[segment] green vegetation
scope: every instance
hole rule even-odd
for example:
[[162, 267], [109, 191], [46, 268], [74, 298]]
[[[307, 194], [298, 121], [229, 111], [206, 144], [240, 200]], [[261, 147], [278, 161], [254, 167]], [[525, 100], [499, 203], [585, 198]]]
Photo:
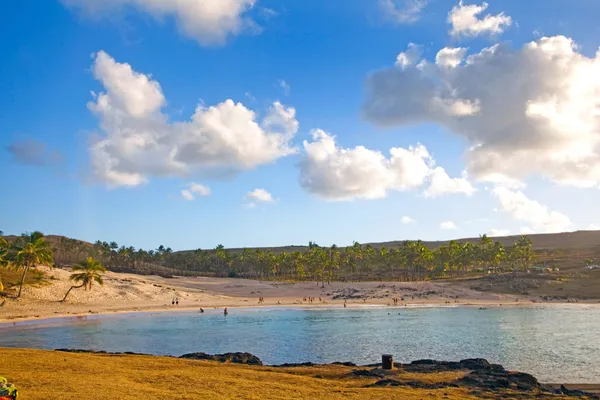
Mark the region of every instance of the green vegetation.
[[103, 285], [102, 274], [107, 270], [100, 263], [99, 261], [95, 260], [90, 256], [86, 261], [80, 263], [72, 267], [74, 273], [69, 277], [72, 281], [80, 284], [69, 288], [62, 301], [65, 302], [71, 290], [84, 287], [86, 291], [91, 289], [94, 282], [100, 285]]
[[364, 245], [355, 242], [352, 246], [341, 248], [336, 246], [322, 247], [311, 241], [307, 247], [278, 252], [270, 249], [246, 249], [226, 250], [222, 244], [211, 250], [201, 250], [174, 252], [170, 248], [161, 245], [155, 250], [136, 249], [132, 247], [120, 246], [115, 242], [98, 241], [92, 245], [88, 243], [62, 237], [53, 240], [52, 250], [57, 264], [72, 265], [80, 263], [83, 258], [93, 257], [111, 271], [144, 274], [154, 274], [166, 277], [177, 276], [198, 276], [235, 277], [268, 280], [314, 281], [324, 285], [326, 281], [349, 281], [382, 280], [409, 281], [476, 276], [484, 274], [527, 270], [535, 260], [531, 239], [519, 237], [512, 246], [505, 248], [500, 242], [483, 235], [476, 242], [452, 241], [432, 249], [421, 241], [406, 241], [395, 247]]
[[[0, 236], [0, 265], [4, 270], [3, 275], [8, 275], [5, 269], [13, 267], [22, 269], [21, 277], [18, 283], [19, 287], [17, 297], [21, 297], [22, 288], [26, 280], [29, 270], [40, 265], [53, 265], [53, 253], [50, 245], [42, 233], [37, 231], [29, 234], [26, 233], [16, 238], [10, 243], [4, 238]], [[0, 291], [4, 289], [4, 285], [0, 281]], [[39, 276], [39, 274], [34, 274], [34, 276]]]

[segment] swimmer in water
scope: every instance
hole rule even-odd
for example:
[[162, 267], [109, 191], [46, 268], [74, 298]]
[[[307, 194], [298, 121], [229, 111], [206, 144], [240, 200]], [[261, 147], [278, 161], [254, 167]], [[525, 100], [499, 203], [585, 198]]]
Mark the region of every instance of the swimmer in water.
[[227, 316], [228, 314], [228, 310], [226, 306], [224, 310], [224, 315]]

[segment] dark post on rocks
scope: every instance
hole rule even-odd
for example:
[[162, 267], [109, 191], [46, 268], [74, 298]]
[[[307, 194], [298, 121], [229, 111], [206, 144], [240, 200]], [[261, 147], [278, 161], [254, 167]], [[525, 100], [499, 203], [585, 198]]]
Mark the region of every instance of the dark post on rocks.
[[383, 354], [382, 357], [382, 369], [387, 370], [392, 370], [394, 366], [393, 361], [393, 355], [389, 354]]

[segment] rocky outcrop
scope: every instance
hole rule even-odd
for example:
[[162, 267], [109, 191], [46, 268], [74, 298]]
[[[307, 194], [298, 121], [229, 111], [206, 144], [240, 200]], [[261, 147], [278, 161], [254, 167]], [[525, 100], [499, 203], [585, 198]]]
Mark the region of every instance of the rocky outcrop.
[[229, 362], [230, 363], [253, 365], [263, 365], [262, 361], [256, 356], [250, 353], [242, 353], [238, 352], [234, 353], [230, 353], [211, 355], [206, 353], [198, 352], [194, 353], [185, 354], [179, 357], [185, 359], [201, 360], [210, 361], [215, 361], [223, 363]]
[[55, 351], [65, 352], [76, 353], [102, 354], [117, 355], [144, 355], [151, 356], [151, 354], [138, 353], [132, 352], [112, 352], [100, 351], [81, 349], [56, 349]]

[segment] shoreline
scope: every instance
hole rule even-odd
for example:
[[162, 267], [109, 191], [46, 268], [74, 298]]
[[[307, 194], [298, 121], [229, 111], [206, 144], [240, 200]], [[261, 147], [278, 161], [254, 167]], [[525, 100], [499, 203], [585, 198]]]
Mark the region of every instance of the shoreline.
[[[295, 303], [278, 304], [272, 303], [257, 305], [227, 305], [226, 303], [218, 305], [206, 305], [202, 308], [209, 314], [213, 314], [215, 310], [221, 310], [225, 307], [232, 309], [238, 309], [251, 311], [264, 309], [271, 310], [317, 309], [322, 310], [358, 310], [362, 309], [385, 308], [392, 310], [412, 309], [449, 308], [510, 308], [541, 308], [561, 306], [567, 306], [575, 308], [594, 306], [600, 307], [599, 303], [583, 302], [576, 303], [558, 302], [506, 302], [502, 303], [494, 302], [460, 303], [423, 302], [407, 303], [400, 305], [390, 305], [386, 303], [348, 303], [347, 307], [343, 308], [343, 302], [334, 302], [330, 303], [305, 303], [301, 304]], [[199, 314], [200, 305], [195, 306], [182, 306], [134, 307], [116, 310], [107, 310], [87, 312], [61, 313], [49, 315], [23, 316], [0, 318], [0, 329], [31, 327], [42, 325], [58, 325], [75, 322], [82, 319], [87, 320], [108, 319], [112, 318], [146, 316], [153, 314], [165, 314], [169, 313], [178, 314]]]
[[[71, 286], [70, 272], [63, 269], [43, 270], [51, 279], [41, 285], [24, 287], [23, 295], [20, 299], [8, 298], [0, 309], [0, 324], [4, 326], [27, 321], [41, 321], [102, 315], [106, 316], [126, 314], [188, 311], [228, 307], [233, 308], [289, 307], [300, 308], [342, 308], [346, 301], [348, 308], [391, 307], [404, 308], [443, 307], [476, 307], [487, 308], [510, 307], [543, 307], [549, 305], [581, 306], [600, 305], [598, 300], [583, 300], [575, 303], [559, 298], [545, 299], [532, 295], [516, 295], [475, 290], [470, 283], [457, 281], [381, 282], [331, 282], [324, 286], [309, 282], [258, 281], [234, 278], [185, 277], [165, 278], [122, 273], [107, 272], [104, 276], [104, 286], [94, 286], [92, 290], [73, 290], [66, 302], [59, 301]], [[175, 299], [180, 303], [176, 306], [172, 304]]]

